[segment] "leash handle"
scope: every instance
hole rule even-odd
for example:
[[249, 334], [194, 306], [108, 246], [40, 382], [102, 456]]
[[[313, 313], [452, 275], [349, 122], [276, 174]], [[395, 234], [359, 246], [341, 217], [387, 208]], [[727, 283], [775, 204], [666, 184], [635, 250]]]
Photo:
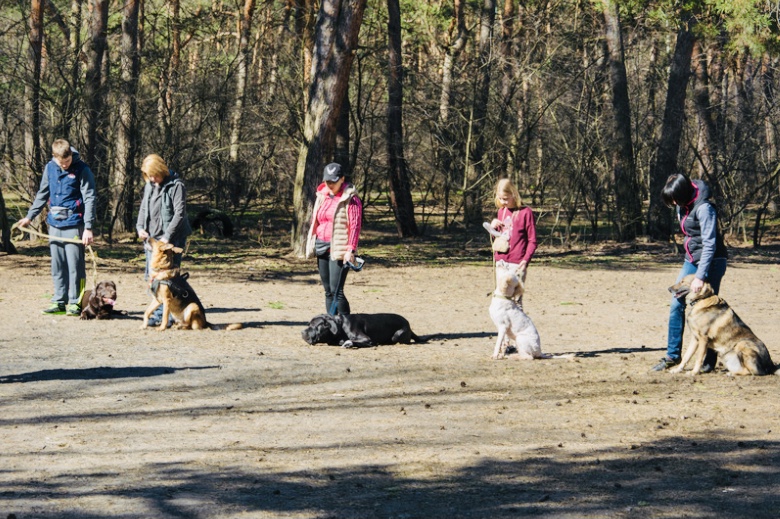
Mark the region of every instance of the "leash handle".
[[[56, 241], [60, 241], [82, 245], [84, 245], [80, 239], [74, 238], [57, 237], [42, 233], [26, 227], [20, 227], [17, 221], [11, 228], [11, 234], [15, 229], [19, 229], [30, 234]], [[93, 287], [97, 286], [97, 257], [91, 245], [86, 245], [85, 248], [88, 252], [92, 261]], [[82, 287], [82, 297], [83, 295], [84, 287]], [[12, 239], [12, 241], [19, 241]]]
[[363, 258], [357, 256], [354, 258], [355, 262], [354, 263], [345, 261], [342, 268], [346, 269], [348, 268], [352, 270], [357, 272], [361, 271], [364, 265], [365, 261]]

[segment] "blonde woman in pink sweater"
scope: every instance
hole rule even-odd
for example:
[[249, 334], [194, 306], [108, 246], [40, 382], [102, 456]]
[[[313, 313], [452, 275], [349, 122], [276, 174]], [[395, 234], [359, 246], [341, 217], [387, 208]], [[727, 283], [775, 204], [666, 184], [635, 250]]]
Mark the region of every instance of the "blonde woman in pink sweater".
[[318, 187], [307, 241], [306, 258], [316, 256], [320, 277], [325, 293], [326, 312], [329, 313], [335, 299], [337, 306], [336, 314], [343, 315], [350, 314], [350, 305], [344, 294], [342, 276], [346, 276], [348, 269], [343, 269], [344, 262], [353, 262], [356, 256], [362, 221], [362, 204], [353, 185], [345, 180], [340, 164], [332, 163], [325, 166], [322, 184]]

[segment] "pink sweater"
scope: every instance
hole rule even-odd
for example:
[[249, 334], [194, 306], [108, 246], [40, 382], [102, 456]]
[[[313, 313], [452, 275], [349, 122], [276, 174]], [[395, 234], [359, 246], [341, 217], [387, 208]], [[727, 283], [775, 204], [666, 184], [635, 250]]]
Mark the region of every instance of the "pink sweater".
[[537, 241], [534, 215], [530, 207], [526, 206], [521, 208], [512, 210], [506, 208], [502, 208], [498, 210], [497, 218], [504, 223], [507, 228], [500, 230], [509, 232], [509, 250], [505, 253], [494, 252], [494, 260], [498, 261], [502, 260], [509, 263], [517, 264], [524, 260], [529, 264], [537, 247]]

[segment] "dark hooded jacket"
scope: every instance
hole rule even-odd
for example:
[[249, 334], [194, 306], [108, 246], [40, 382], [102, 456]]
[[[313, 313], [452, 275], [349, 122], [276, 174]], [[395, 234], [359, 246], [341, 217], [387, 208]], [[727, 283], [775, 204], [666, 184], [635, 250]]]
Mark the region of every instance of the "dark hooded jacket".
[[685, 236], [684, 245], [687, 260], [697, 266], [697, 277], [706, 280], [706, 275], [713, 258], [728, 258], [727, 250], [719, 228], [716, 208], [710, 197], [711, 193], [709, 188], [702, 180], [692, 180], [694, 191], [694, 198], [684, 207], [677, 206], [677, 213], [681, 228]]

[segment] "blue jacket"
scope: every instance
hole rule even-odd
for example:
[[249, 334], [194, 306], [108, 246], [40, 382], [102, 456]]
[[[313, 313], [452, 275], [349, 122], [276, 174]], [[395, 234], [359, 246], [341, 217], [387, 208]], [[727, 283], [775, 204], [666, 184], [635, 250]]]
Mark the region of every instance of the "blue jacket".
[[47, 219], [47, 225], [57, 228], [65, 228], [77, 226], [83, 224], [86, 229], [91, 229], [95, 216], [95, 182], [93, 173], [86, 163], [81, 160], [78, 152], [72, 148], [72, 161], [67, 170], [63, 170], [53, 159], [45, 166], [39, 190], [33, 203], [27, 214], [27, 218], [34, 219], [42, 210], [47, 204], [49, 208]]

